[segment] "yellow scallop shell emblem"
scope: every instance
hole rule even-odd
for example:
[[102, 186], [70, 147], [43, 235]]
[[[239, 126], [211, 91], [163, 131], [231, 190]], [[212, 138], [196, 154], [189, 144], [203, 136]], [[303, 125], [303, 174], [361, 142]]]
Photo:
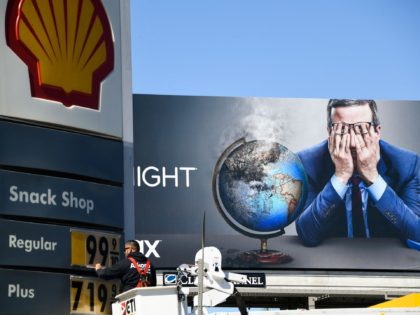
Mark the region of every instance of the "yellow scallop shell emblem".
[[32, 96], [61, 102], [66, 106], [75, 105], [99, 110], [100, 88], [101, 83], [114, 68], [114, 49], [111, 28], [104, 8], [100, 0], [9, 0], [6, 14], [6, 36], [8, 46], [28, 65]]

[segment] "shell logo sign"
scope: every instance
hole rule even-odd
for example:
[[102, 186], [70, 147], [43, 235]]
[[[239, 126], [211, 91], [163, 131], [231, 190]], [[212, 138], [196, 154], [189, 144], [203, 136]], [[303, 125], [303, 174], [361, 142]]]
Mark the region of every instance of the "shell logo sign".
[[8, 46], [17, 54], [28, 67], [32, 96], [39, 98], [61, 102], [66, 106], [74, 105], [99, 110], [101, 83], [114, 68], [114, 46], [110, 23], [104, 8], [100, 0], [9, 0], [6, 13], [6, 38]]

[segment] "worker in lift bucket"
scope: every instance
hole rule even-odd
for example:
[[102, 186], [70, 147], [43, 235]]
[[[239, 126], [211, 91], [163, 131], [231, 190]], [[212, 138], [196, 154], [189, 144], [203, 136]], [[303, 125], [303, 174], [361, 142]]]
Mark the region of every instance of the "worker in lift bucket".
[[140, 252], [138, 242], [134, 240], [129, 240], [125, 242], [124, 250], [125, 258], [110, 267], [103, 267], [98, 262], [95, 266], [95, 269], [98, 276], [103, 279], [120, 279], [122, 284], [122, 292], [124, 292], [137, 287], [143, 287], [156, 286], [156, 272], [154, 267], [146, 256]]

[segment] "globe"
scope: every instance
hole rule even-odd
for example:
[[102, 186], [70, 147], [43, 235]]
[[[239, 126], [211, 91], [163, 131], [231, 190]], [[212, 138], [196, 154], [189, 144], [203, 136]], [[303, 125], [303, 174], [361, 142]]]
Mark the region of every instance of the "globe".
[[252, 237], [259, 238], [263, 241], [261, 251], [265, 251], [267, 239], [284, 233], [284, 228], [295, 220], [303, 208], [307, 193], [307, 178], [304, 168], [297, 155], [279, 143], [260, 140], [247, 141], [243, 138], [230, 145], [222, 154], [216, 164], [213, 175], [213, 194], [218, 209], [228, 224], [241, 233]]

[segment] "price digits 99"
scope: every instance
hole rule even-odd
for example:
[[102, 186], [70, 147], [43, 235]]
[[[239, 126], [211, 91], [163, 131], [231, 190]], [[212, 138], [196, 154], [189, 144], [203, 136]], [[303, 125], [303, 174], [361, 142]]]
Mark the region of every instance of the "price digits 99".
[[[119, 259], [119, 243], [115, 237], [109, 237], [94, 235], [88, 235], [86, 239], [86, 249], [88, 256], [88, 264], [91, 265], [98, 262], [103, 266], [108, 265], [114, 265]], [[109, 264], [107, 264], [108, 260], [109, 256]]]

